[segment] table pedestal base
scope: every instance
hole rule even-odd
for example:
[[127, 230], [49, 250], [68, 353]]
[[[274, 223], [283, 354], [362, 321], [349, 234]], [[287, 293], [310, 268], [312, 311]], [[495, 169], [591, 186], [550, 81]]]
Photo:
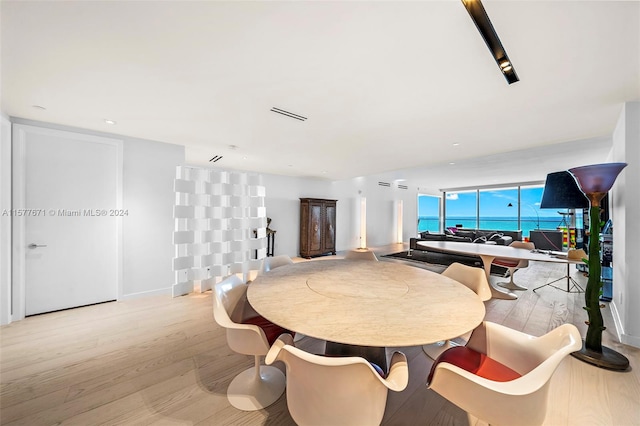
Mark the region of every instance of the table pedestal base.
[[325, 347], [325, 354], [329, 356], [355, 356], [364, 358], [371, 363], [378, 365], [386, 374], [387, 370], [386, 349], [383, 347], [375, 347], [365, 346], [349, 345], [327, 341]]
[[435, 360], [444, 352], [449, 349], [453, 347], [460, 346], [459, 344], [450, 340], [445, 340], [447, 341], [438, 342], [431, 344], [427, 344], [422, 346], [424, 353], [432, 359]]

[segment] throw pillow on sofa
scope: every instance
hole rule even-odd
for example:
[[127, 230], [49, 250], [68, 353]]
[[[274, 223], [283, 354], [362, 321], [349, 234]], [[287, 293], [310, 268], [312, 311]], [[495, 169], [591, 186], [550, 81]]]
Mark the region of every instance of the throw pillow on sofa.
[[476, 236], [474, 231], [459, 230], [456, 232], [456, 236], [459, 237], [464, 237], [469, 238], [472, 240], [473, 240], [477, 237]]

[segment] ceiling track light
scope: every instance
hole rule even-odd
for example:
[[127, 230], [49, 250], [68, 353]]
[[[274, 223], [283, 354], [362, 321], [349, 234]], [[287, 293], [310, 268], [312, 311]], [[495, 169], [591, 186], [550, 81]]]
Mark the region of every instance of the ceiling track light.
[[501, 71], [509, 84], [515, 83], [519, 80], [512, 63], [509, 59], [507, 54], [482, 4], [481, 0], [462, 0], [462, 2], [483, 38], [486, 44], [493, 56]]
[[308, 119], [307, 118], [297, 114], [293, 113], [274, 107], [272, 107], [270, 111], [286, 116], [292, 118], [302, 121], [306, 121]]

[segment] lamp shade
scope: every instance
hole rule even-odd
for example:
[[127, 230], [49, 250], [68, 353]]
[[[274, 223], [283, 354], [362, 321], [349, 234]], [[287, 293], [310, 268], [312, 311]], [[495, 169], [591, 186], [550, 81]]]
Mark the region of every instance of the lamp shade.
[[585, 194], [598, 193], [605, 193], [610, 190], [618, 175], [628, 163], [604, 163], [599, 164], [577, 167], [569, 170], [576, 180], [581, 189]]
[[555, 208], [570, 208], [574, 209], [579, 208], [588, 208], [590, 203], [578, 186], [572, 174], [567, 171], [561, 171], [559, 172], [549, 173], [546, 178], [545, 184], [540, 205], [540, 209]]

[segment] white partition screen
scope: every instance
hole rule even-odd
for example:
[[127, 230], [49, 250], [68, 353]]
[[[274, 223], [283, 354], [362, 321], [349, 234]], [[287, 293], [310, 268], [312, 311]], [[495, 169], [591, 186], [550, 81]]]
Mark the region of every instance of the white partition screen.
[[178, 166], [174, 186], [177, 201], [174, 208], [175, 228], [173, 239], [175, 247], [175, 257], [173, 261], [175, 280], [172, 293], [174, 297], [194, 292], [196, 282], [200, 282], [200, 292], [211, 289], [212, 285], [228, 275], [242, 273], [245, 281], [250, 271], [259, 269], [262, 260], [266, 255], [266, 210], [264, 205], [265, 189], [260, 175], [183, 166]]

